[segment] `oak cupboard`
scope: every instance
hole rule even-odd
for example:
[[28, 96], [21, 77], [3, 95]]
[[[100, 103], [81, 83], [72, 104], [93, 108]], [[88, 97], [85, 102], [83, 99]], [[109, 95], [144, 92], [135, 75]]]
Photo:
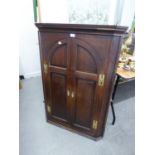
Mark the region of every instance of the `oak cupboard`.
[[122, 41], [122, 36], [127, 31], [127, 27], [116, 26], [96, 25], [61, 24], [35, 23], [39, 30], [38, 34], [39, 36], [40, 56], [42, 72], [42, 77], [44, 94], [45, 106], [47, 121], [70, 130], [94, 139], [102, 137], [104, 133], [109, 102], [111, 97], [116, 66]]

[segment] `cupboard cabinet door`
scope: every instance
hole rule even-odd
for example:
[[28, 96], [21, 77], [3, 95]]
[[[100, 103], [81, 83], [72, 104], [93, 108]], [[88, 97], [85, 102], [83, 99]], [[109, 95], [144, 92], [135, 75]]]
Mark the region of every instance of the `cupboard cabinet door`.
[[[86, 132], [91, 134], [96, 133], [99, 120], [98, 118], [100, 105], [102, 104], [102, 95], [100, 92], [104, 89], [98, 86], [98, 79], [99, 74], [103, 74], [103, 63], [104, 63], [101, 58], [97, 51], [94, 49], [92, 45], [85, 41], [80, 38], [81, 39], [75, 38], [72, 39], [72, 50], [71, 55], [72, 59], [71, 64], [72, 75], [73, 79], [72, 80], [73, 100], [72, 98], [73, 103], [72, 110], [73, 110], [72, 117], [73, 126], [86, 131]], [[87, 42], [89, 39], [89, 37], [87, 37]]]
[[111, 96], [113, 83], [115, 75], [116, 64], [121, 46], [123, 34], [127, 31], [127, 27], [117, 26], [97, 25], [63, 24], [41, 23], [36, 23], [36, 25], [39, 29], [39, 41], [42, 73], [42, 77], [46, 112], [47, 121], [67, 128], [92, 138], [96, 139], [103, 136], [104, 132], [108, 108]]
[[[69, 56], [69, 51], [70, 53], [69, 46], [69, 41], [68, 39], [65, 39], [61, 40], [54, 42], [50, 48], [49, 47], [47, 53], [46, 58], [46, 62], [44, 62], [44, 69], [46, 85], [47, 105], [47, 116], [49, 121], [55, 121], [61, 123], [68, 123], [69, 121], [69, 101], [67, 97], [67, 90], [71, 89], [69, 88], [69, 82], [69, 61], [70, 63]], [[47, 72], [46, 69], [46, 64], [47, 66]]]

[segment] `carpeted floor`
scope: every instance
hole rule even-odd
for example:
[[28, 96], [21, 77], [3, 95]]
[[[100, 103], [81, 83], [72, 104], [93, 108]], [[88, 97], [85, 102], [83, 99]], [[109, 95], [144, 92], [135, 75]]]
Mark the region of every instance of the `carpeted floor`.
[[110, 107], [109, 111], [104, 138], [96, 142], [87, 138], [81, 136], [66, 130], [47, 123], [45, 117], [43, 99], [42, 85], [40, 76], [23, 81], [23, 88], [20, 92], [20, 145], [20, 155], [135, 155], [135, 135], [134, 131], [135, 125], [134, 96], [134, 83], [130, 83], [126, 85], [119, 86], [117, 91], [115, 108], [117, 117], [116, 123], [113, 127], [111, 124], [112, 118]]

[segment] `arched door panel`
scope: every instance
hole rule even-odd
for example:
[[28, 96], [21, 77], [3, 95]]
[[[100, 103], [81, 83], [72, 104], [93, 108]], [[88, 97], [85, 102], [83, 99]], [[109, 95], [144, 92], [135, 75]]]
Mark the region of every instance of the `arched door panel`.
[[55, 66], [66, 68], [67, 66], [67, 44], [64, 44], [62, 45], [58, 47], [57, 47], [53, 53], [53, 54], [50, 59], [50, 65]]

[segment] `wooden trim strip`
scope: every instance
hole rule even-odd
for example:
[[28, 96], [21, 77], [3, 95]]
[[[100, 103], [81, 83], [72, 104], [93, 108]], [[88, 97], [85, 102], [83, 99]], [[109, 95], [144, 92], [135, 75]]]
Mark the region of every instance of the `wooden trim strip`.
[[50, 65], [52, 66], [49, 66], [49, 71], [52, 72], [58, 73], [61, 74], [67, 74], [67, 69], [62, 67], [54, 66]]
[[80, 78], [90, 80], [97, 81], [98, 79], [98, 78], [97, 74], [84, 72], [80, 71], [75, 71], [75, 76]]
[[123, 34], [125, 33], [128, 27], [121, 26], [111, 25], [96, 25], [80, 24], [65, 24], [61, 23], [63, 24], [55, 23], [35, 23], [35, 24], [40, 30], [45, 29], [52, 29], [63, 30], [61, 29], [66, 30], [74, 30], [83, 31], [81, 30], [90, 31], [96, 31], [103, 32]]

